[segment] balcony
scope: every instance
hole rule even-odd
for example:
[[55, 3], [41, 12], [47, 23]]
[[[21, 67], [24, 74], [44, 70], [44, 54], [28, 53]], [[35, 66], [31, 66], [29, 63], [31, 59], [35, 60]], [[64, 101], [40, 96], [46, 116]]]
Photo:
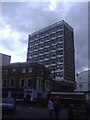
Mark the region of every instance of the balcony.
[[43, 59], [46, 61], [50, 59], [48, 58]]
[[59, 37], [62, 37], [64, 35], [59, 35]]
[[40, 56], [44, 54], [43, 53], [39, 53]]
[[33, 44], [36, 45], [38, 45], [38, 43]]
[[62, 48], [58, 47], [60, 48], [57, 48], [57, 50], [63, 50], [63, 46]]
[[39, 60], [39, 62], [43, 62], [43, 60]]
[[62, 64], [64, 62], [57, 62], [58, 65]]
[[51, 58], [51, 59], [55, 59], [57, 57], [54, 56], [52, 57]]
[[44, 54], [49, 54], [49, 52], [44, 52]]
[[46, 48], [51, 47], [48, 45], [46, 46], [44, 47]]
[[56, 49], [55, 49], [50, 52], [56, 52]]
[[46, 33], [46, 36], [49, 36], [50, 34], [51, 33]]
[[64, 29], [60, 29], [57, 31], [62, 31]]
[[41, 50], [44, 48], [42, 47], [38, 48]]
[[43, 41], [38, 42], [41, 44], [42, 44], [45, 42]]
[[56, 44], [57, 43], [52, 43], [52, 46], [55, 46]]
[[34, 57], [37, 57], [39, 55], [34, 55]]
[[49, 67], [49, 65], [44, 65], [47, 67]]
[[56, 72], [63, 72], [63, 69], [57, 69]]
[[55, 66], [57, 64], [53, 63], [52, 62], [51, 66]]
[[51, 32], [52, 34], [56, 33], [56, 30]]
[[58, 58], [59, 57], [63, 57], [63, 55], [59, 55], [61, 54], [55, 56]]
[[52, 37], [52, 39], [56, 39], [56, 37]]
[[51, 40], [49, 39], [45, 40], [48, 42]]
[[32, 59], [31, 55], [30, 57], [27, 58]]

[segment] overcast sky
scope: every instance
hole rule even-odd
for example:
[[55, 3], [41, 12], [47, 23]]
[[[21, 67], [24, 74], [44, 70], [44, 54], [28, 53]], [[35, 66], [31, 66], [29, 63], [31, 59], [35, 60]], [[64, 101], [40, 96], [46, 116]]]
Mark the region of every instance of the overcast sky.
[[2, 5], [2, 27], [0, 36], [0, 40], [2, 43], [0, 47], [0, 52], [9, 55], [11, 55], [11, 62], [25, 62], [26, 60], [27, 55], [28, 37], [29, 33], [31, 33], [42, 28], [59, 21], [64, 20], [70, 25], [74, 28], [74, 36], [75, 56], [75, 64], [76, 72], [79, 72], [87, 69], [88, 65], [88, 3], [82, 2], [75, 2], [71, 3], [61, 2], [12, 2], [14, 3], [10, 2], [7, 3], [3, 2]]

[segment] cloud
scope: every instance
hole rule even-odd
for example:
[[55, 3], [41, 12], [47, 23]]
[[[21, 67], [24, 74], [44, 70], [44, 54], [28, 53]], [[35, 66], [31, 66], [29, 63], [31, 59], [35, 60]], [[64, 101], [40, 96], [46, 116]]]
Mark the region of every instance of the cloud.
[[[26, 37], [22, 34], [24, 33], [20, 33], [11, 28], [12, 27], [3, 21], [2, 28], [0, 36], [1, 45], [0, 50], [1, 51], [6, 54], [10, 54], [12, 57], [12, 62], [15, 62], [19, 60], [21, 61], [20, 57], [21, 58], [25, 58], [23, 59], [21, 60], [24, 61], [27, 59], [24, 57], [26, 53], [27, 45], [28, 44], [26, 40]], [[15, 58], [14, 60], [15, 56], [17, 56], [16, 59]]]
[[75, 54], [75, 59], [76, 71], [80, 71], [87, 67], [88, 59], [87, 60], [88, 52], [88, 9], [88, 3], [81, 3], [77, 2], [73, 3], [51, 1], [49, 2], [18, 2], [7, 2], [2, 3], [2, 20], [3, 18], [2, 25], [2, 33], [1, 37], [2, 41], [2, 47], [1, 51], [3, 52], [3, 48], [6, 54], [8, 50], [8, 53], [12, 54], [12, 62], [15, 62], [17, 57], [17, 61], [20, 60], [26, 61], [27, 48], [28, 38], [27, 40], [28, 34], [43, 28], [47, 26], [63, 19], [68, 23], [74, 28]]

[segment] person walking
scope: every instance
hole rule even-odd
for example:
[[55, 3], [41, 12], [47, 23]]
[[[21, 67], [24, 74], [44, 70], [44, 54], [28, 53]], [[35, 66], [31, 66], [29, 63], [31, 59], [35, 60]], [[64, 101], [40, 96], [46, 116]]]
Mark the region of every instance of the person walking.
[[55, 119], [58, 120], [59, 116], [60, 103], [60, 101], [58, 97], [59, 96], [57, 96], [54, 102], [54, 107], [55, 115]]
[[48, 104], [49, 114], [49, 118], [52, 119], [53, 118], [53, 114], [54, 106], [52, 98], [50, 98]]

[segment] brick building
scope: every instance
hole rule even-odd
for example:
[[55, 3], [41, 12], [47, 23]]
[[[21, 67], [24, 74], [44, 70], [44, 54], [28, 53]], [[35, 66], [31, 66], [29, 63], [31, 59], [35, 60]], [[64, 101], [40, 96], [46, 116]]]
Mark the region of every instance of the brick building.
[[8, 95], [9, 90], [11, 93], [11, 97], [15, 97], [13, 98], [19, 97], [21, 98], [26, 97], [26, 92], [27, 90], [30, 94], [32, 98], [33, 99], [38, 97], [42, 97], [43, 95], [45, 96], [47, 95], [49, 90], [50, 90], [50, 79], [51, 81], [50, 74], [50, 70], [46, 68], [45, 67], [45, 66], [39, 63], [35, 62], [25, 62], [21, 63], [10, 63], [12, 64], [2, 66], [2, 97], [8, 96]]

